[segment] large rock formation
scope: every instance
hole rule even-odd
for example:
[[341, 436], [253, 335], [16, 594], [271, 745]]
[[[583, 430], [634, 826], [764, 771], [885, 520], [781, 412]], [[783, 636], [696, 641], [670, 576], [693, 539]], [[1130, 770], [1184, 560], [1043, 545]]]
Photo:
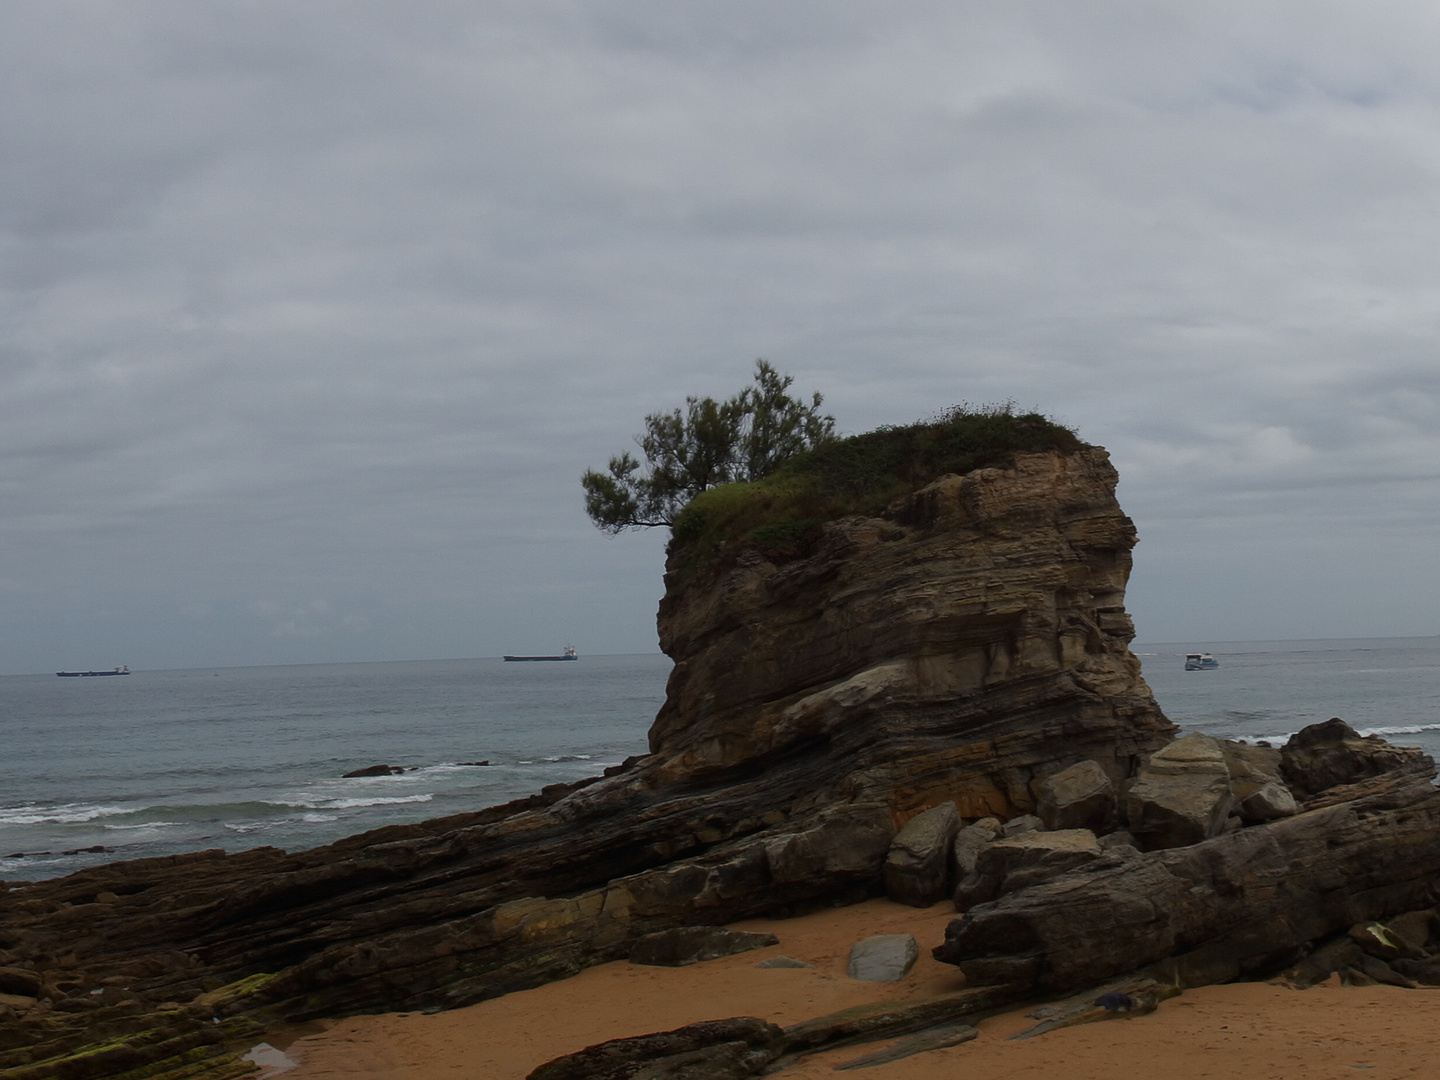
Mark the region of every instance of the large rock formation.
[[[1146, 852], [1118, 849], [1058, 874], [973, 896], [982, 902], [951, 923], [935, 958], [958, 965], [972, 984], [1025, 984], [1049, 991], [1072, 990], [1166, 960], [1172, 978], [1184, 986], [1223, 981], [1251, 971], [1274, 971], [1301, 958], [1311, 944], [1362, 922], [1430, 908], [1440, 899], [1440, 792], [1433, 786], [1434, 762], [1418, 750], [1390, 746], [1380, 739], [1362, 739], [1339, 719], [1307, 728], [1289, 741], [1284, 760], [1321, 760], [1324, 768], [1294, 773], [1315, 779], [1298, 811], [1209, 837], [1198, 824], [1163, 848]], [[1205, 807], [1216, 798], [1212, 764], [1227, 755], [1249, 768], [1255, 757], [1191, 735], [1153, 756], [1165, 767], [1198, 762], [1202, 772], [1171, 769], [1177, 797], [1158, 800], [1169, 807], [1202, 794]], [[1012, 841], [993, 844], [979, 855], [979, 870], [996, 861], [989, 853]], [[1191, 816], [1202, 824], [1210, 819], [1206, 809]]]
[[215, 1047], [264, 1023], [373, 1010], [457, 1006], [556, 978], [625, 954], [646, 933], [786, 912], [875, 893], [894, 831], [916, 813], [952, 800], [964, 818], [1008, 818], [1035, 808], [1035, 780], [1088, 760], [1118, 784], [1173, 732], [1141, 678], [1122, 601], [1135, 531], [1114, 500], [1115, 474], [1102, 449], [1016, 455], [1013, 466], [939, 477], [877, 515], [829, 522], [803, 552], [771, 557], [742, 542], [708, 563], [674, 552], [660, 614], [661, 645], [676, 661], [666, 702], [651, 730], [651, 754], [594, 779], [507, 805], [416, 825], [386, 828], [307, 852], [213, 852], [117, 864], [0, 892], [0, 966], [34, 972], [37, 992], [0, 1007], [10, 1025], [0, 1047], [0, 1067], [16, 1080], [55, 1076], [110, 1076], [145, 1067], [153, 1077], [242, 1068]]
[[1009, 816], [1034, 808], [1031, 779], [1084, 759], [1096, 760], [1119, 782], [1173, 730], [1160, 713], [1127, 646], [1134, 632], [1123, 603], [1136, 533], [1112, 496], [1116, 476], [1103, 449], [1022, 455], [1013, 467], [946, 476], [896, 502], [883, 518], [851, 517], [829, 525], [809, 556], [780, 564], [746, 550], [702, 581], [667, 593], [660, 610], [661, 646], [676, 662], [664, 704], [651, 730], [647, 782], [660, 784], [765, 767], [784, 756], [825, 762], [818, 773], [842, 800], [879, 797], [901, 818], [953, 798], [962, 817]]

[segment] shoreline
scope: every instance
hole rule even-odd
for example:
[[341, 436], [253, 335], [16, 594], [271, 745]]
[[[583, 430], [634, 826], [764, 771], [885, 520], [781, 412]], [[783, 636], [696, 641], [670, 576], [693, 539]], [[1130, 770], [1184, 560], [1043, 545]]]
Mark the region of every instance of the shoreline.
[[[520, 1080], [544, 1061], [610, 1039], [667, 1030], [701, 1020], [752, 1014], [782, 1026], [869, 1002], [914, 999], [962, 988], [961, 972], [929, 956], [955, 912], [948, 902], [923, 910], [874, 899], [790, 919], [755, 919], [733, 924], [734, 929], [776, 933], [779, 945], [680, 968], [643, 967], [620, 961], [589, 968], [573, 977], [446, 1012], [367, 1015], [326, 1022], [324, 1030], [278, 1041], [297, 1065], [263, 1074], [297, 1080], [435, 1080], [465, 1076]], [[863, 1070], [876, 1080], [947, 1080], [970, 1075], [996, 1080], [1063, 1077], [1067, 1080], [1110, 1080], [1125, 1068], [1150, 1068], [1163, 1060], [1168, 1080], [1232, 1076], [1239, 1067], [1250, 1077], [1326, 1080], [1373, 1069], [1376, 1077], [1432, 1076], [1430, 1035], [1440, 1018], [1440, 994], [1384, 986], [1340, 988], [1337, 980], [1305, 991], [1265, 982], [1205, 986], [1164, 1002], [1153, 1014], [1058, 1030], [1027, 1041], [1006, 1041], [1037, 1022], [1024, 1016], [1034, 1002], [979, 1020], [976, 1040]], [[904, 980], [886, 984], [857, 982], [844, 974], [850, 944], [878, 933], [914, 933], [920, 945], [920, 959]], [[817, 1053], [770, 1075], [786, 1080], [814, 1080], [835, 1075], [835, 1066], [889, 1045], [884, 1041]], [[756, 969], [757, 962], [781, 954], [816, 965], [812, 968]]]

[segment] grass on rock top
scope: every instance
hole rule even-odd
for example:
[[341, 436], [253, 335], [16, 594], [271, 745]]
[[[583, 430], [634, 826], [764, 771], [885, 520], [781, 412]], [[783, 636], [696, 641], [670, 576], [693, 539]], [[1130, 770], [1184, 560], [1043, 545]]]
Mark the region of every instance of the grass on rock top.
[[772, 474], [757, 481], [728, 484], [702, 492], [683, 509], [675, 522], [669, 548], [673, 568], [683, 580], [745, 548], [757, 548], [772, 559], [802, 556], [827, 522], [853, 514], [879, 515], [890, 502], [947, 474], [963, 474], [978, 468], [1009, 465], [1017, 452], [1055, 451], [1070, 452], [1085, 446], [1073, 430], [1035, 413], [1018, 414], [1008, 405], [976, 410], [959, 407], [931, 421], [899, 427], [886, 426], [864, 434], [838, 439], [795, 457]]

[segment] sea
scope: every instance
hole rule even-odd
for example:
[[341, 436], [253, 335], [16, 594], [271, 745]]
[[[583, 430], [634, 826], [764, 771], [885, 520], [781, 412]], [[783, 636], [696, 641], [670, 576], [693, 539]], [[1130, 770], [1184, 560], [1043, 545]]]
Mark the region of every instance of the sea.
[[[370, 829], [465, 812], [536, 793], [545, 785], [582, 779], [646, 750], [648, 728], [663, 699], [671, 662], [659, 653], [638, 655], [582, 655], [577, 661], [508, 663], [499, 658], [146, 671], [100, 678], [57, 678], [55, 674], [0, 677], [0, 880], [40, 880], [109, 861], [217, 848], [233, 851], [268, 845], [298, 851]], [[385, 764], [405, 771], [387, 776], [344, 778], [343, 773]]]
[[[548, 784], [582, 779], [645, 750], [647, 729], [661, 703], [671, 662], [660, 654], [589, 656], [563, 663], [506, 663], [498, 658], [148, 671], [107, 678], [58, 678], [52, 674], [0, 677], [0, 880], [41, 880], [109, 861], [217, 848], [234, 851], [265, 845], [299, 851], [377, 827], [464, 812], [531, 794]], [[1133, 647], [1164, 712], [1184, 730], [1278, 745], [1307, 725], [1338, 715], [1360, 731], [1440, 755], [1440, 637], [1302, 641], [1138, 643]], [[1183, 671], [1184, 653], [1208, 650], [1220, 663], [1214, 670]], [[392, 775], [345, 779], [344, 773], [382, 763], [405, 770]]]

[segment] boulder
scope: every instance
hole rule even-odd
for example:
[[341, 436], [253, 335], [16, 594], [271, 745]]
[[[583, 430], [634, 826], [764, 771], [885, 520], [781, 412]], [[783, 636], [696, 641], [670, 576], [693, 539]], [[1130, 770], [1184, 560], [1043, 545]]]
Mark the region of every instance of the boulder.
[[402, 767], [393, 766], [386, 764], [380, 764], [358, 769], [342, 774], [342, 778], [363, 778], [385, 776], [401, 774], [406, 770]]
[[1237, 800], [1243, 798], [1248, 791], [1272, 781], [1281, 781], [1281, 751], [1266, 744], [1251, 745], [1233, 740], [1219, 740], [1219, 744], [1231, 777], [1232, 786]]
[[1396, 771], [1433, 772], [1433, 762], [1417, 748], [1395, 747], [1376, 735], [1363, 737], [1337, 716], [1317, 725], [1310, 725], [1290, 738], [1281, 752], [1281, 770], [1291, 790], [1301, 799], [1308, 799], [1333, 787], [1354, 784], [1368, 778]]
[[1126, 856], [1137, 854], [1139, 850], [1133, 836], [1127, 830], [1118, 830], [1098, 838], [1098, 844], [1103, 852]]
[[883, 868], [882, 877], [886, 894], [891, 899], [914, 907], [929, 907], [949, 894], [949, 874], [952, 844], [961, 824], [955, 802], [944, 802], [921, 813], [906, 823], [892, 840]]
[[1317, 809], [1184, 847], [1151, 851], [1128, 859], [1098, 862], [974, 908], [950, 923], [935, 958], [958, 965], [971, 985], [1022, 980], [1047, 991], [1077, 989], [1165, 960], [1175, 979], [1188, 986], [1229, 980], [1248, 972], [1275, 970], [1294, 963], [1309, 942], [1346, 931], [1358, 918], [1383, 922], [1388, 915], [1417, 910], [1433, 902], [1432, 884], [1440, 874], [1440, 794], [1424, 776], [1396, 774], [1388, 787], [1351, 802]]
[[1420, 986], [1431, 987], [1440, 987], [1440, 959], [1432, 958], [1421, 960], [1398, 959], [1390, 963], [1392, 969]]
[[1084, 829], [1051, 831], [1033, 831], [997, 840], [982, 850], [974, 871], [958, 885], [953, 898], [957, 910], [964, 911], [978, 904], [1020, 889], [1052, 879], [1101, 857], [1102, 851], [1093, 833]]
[[1151, 755], [1126, 795], [1126, 814], [1129, 830], [1144, 851], [1185, 846], [1219, 835], [1233, 806], [1229, 770], [1218, 740], [1194, 732], [1175, 741]]
[[1437, 928], [1437, 916], [1434, 910], [1418, 910], [1409, 912], [1387, 919], [1385, 925], [1392, 935], [1402, 940], [1409, 949], [1417, 953], [1428, 955]]
[[629, 961], [633, 964], [651, 966], [679, 967], [779, 944], [775, 934], [745, 932], [716, 927], [703, 926], [670, 929], [642, 936], [630, 948]]
[[834, 878], [870, 882], [879, 875], [894, 835], [889, 813], [882, 806], [857, 804], [825, 811], [804, 827], [777, 835], [764, 843], [764, 859], [770, 880], [778, 884], [802, 883], [820, 878]]
[[1419, 984], [1396, 970], [1390, 963], [1362, 951], [1358, 970], [1374, 983], [1409, 989], [1419, 988]]
[[988, 816], [962, 828], [956, 833], [952, 848], [952, 855], [958, 880], [962, 879], [974, 871], [979, 854], [984, 848], [1000, 835], [1001, 825], [998, 819]]
[[1269, 781], [1246, 795], [1238, 804], [1241, 819], [1246, 824], [1261, 824], [1298, 813], [1298, 805], [1287, 787], [1278, 781]]
[[1362, 962], [1362, 952], [1358, 945], [1346, 934], [1319, 944], [1297, 962], [1283, 972], [1282, 977], [1287, 983], [1300, 988], [1307, 988], [1318, 984], [1334, 974], [1358, 967]]
[[1045, 821], [1033, 814], [1025, 814], [1006, 820], [1001, 829], [1001, 837], [1008, 838], [1025, 833], [1045, 829]]
[[1116, 791], [1110, 777], [1097, 761], [1086, 759], [1033, 784], [1037, 799], [1037, 814], [1047, 829], [1058, 830], [1085, 828], [1098, 835], [1112, 831], [1116, 825], [1118, 808]]
[[851, 948], [847, 972], [850, 978], [870, 982], [894, 982], [904, 977], [914, 965], [919, 955], [918, 944], [915, 938], [908, 934], [887, 934], [872, 936], [857, 943]]
[[1418, 960], [1425, 958], [1425, 952], [1401, 936], [1393, 933], [1386, 925], [1374, 921], [1354, 924], [1348, 931], [1347, 936], [1357, 944], [1365, 953], [1380, 960], [1389, 961], [1400, 959]]

